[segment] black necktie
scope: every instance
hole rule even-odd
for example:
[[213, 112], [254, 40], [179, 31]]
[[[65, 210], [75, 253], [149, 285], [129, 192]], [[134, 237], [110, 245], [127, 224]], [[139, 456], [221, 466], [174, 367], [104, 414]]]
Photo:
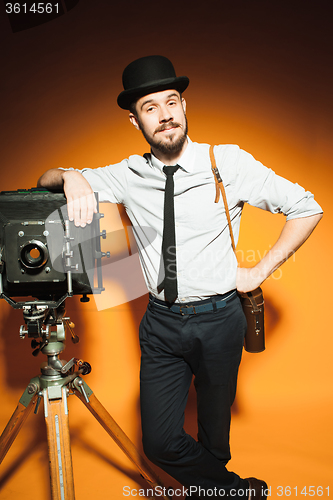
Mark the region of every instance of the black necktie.
[[175, 301], [178, 295], [177, 288], [177, 277], [176, 254], [175, 222], [174, 213], [174, 180], [173, 176], [179, 167], [179, 165], [173, 166], [164, 166], [163, 170], [167, 177], [166, 179], [164, 203], [164, 221], [162, 247], [162, 253], [164, 265], [164, 280], [159, 288], [161, 290], [164, 286], [165, 300], [171, 304]]

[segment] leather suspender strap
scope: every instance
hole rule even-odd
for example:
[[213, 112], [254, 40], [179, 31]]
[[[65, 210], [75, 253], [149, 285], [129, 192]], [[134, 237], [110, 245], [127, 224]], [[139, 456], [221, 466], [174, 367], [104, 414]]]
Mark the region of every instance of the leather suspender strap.
[[[232, 247], [237, 259], [236, 248], [233, 233], [230, 216], [224, 185], [216, 164], [213, 148], [215, 146], [210, 145], [209, 153], [216, 186], [216, 192], [215, 203], [219, 202], [220, 193], [221, 191], [224, 204], [226, 214], [231, 238]], [[259, 308], [255, 301], [251, 292], [240, 294], [244, 297], [248, 297], [251, 303], [255, 313], [259, 312]]]
[[231, 238], [232, 246], [234, 252], [236, 255], [236, 248], [233, 233], [228, 205], [225, 190], [222, 179], [217, 168], [213, 148], [215, 147], [211, 145], [209, 151], [212, 168], [212, 171], [214, 175], [216, 187], [216, 192], [215, 203], [219, 202], [220, 192], [221, 192], [225, 208], [229, 229]]

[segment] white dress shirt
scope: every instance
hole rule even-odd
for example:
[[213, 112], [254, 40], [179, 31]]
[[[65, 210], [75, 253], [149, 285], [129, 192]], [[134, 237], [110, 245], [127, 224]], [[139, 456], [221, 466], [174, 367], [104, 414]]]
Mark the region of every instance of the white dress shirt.
[[[216, 294], [222, 294], [236, 288], [236, 278], [237, 262], [232, 248], [229, 230], [222, 197], [215, 203], [216, 188], [209, 157], [209, 145], [196, 143], [189, 140], [188, 146], [178, 163], [180, 167], [174, 175], [175, 193], [174, 199], [175, 211], [178, 296], [177, 302], [201, 300]], [[80, 171], [90, 184], [94, 191], [99, 193], [100, 202], [122, 203], [131, 221], [139, 252], [140, 260], [144, 276], [149, 292], [164, 301], [164, 292], [157, 293], [157, 285], [164, 276], [160, 276], [163, 223], [164, 190], [166, 177], [163, 171], [163, 164], [152, 154], [142, 156], [134, 155], [117, 164], [93, 169], [84, 169]], [[322, 210], [311, 193], [279, 176], [256, 160], [249, 154], [235, 145], [218, 145], [214, 149], [217, 166], [224, 183], [236, 245], [238, 238], [242, 209], [245, 202], [273, 213], [283, 213], [289, 219], [299, 218], [321, 213]]]

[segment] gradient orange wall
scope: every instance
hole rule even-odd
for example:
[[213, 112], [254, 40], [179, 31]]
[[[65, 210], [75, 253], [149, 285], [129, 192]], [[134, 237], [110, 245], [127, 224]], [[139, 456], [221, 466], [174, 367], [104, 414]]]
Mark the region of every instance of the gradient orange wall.
[[[37, 179], [46, 169], [60, 166], [93, 167], [117, 162], [131, 154], [148, 151], [144, 141], [129, 123], [126, 112], [117, 108], [116, 98], [121, 89], [121, 73], [126, 64], [140, 56], [158, 53], [171, 58], [178, 74], [189, 76], [191, 82], [186, 94], [190, 136], [193, 141], [216, 143], [235, 143], [280, 174], [312, 191], [325, 212], [325, 217], [305, 246], [264, 284], [267, 315], [267, 350], [259, 355], [244, 354], [232, 427], [232, 460], [229, 467], [244, 477], [253, 475], [264, 478], [272, 487], [271, 498], [280, 497], [278, 487], [292, 488], [291, 498], [304, 487], [314, 486], [333, 490], [332, 473], [332, 369], [331, 286], [332, 210], [331, 206], [332, 60], [331, 22], [325, 2], [248, 0], [165, 3], [128, 1], [122, 4], [100, 0], [90, 2], [81, 0], [75, 8], [58, 19], [28, 30], [12, 33], [5, 13], [1, 14], [2, 77], [1, 134], [1, 190], [35, 187]], [[138, 325], [147, 301], [145, 296], [115, 307], [98, 310], [93, 302], [81, 304], [77, 297], [67, 301], [67, 310], [81, 339], [77, 349], [69, 344], [64, 357], [78, 356], [90, 362], [94, 371], [85, 379], [116, 420], [140, 448], [140, 428], [138, 407], [139, 367]], [[123, 498], [123, 486], [138, 487], [143, 484], [135, 469], [78, 401], [70, 400], [70, 418], [77, 499]], [[48, 464], [43, 417], [31, 415], [0, 468], [1, 499], [49, 499]], [[0, 301], [0, 384], [1, 396], [0, 428], [4, 427], [31, 377], [37, 374], [42, 360], [31, 357], [28, 339], [20, 342], [18, 331], [23, 318], [4, 301]], [[275, 241], [283, 224], [283, 219], [246, 206], [238, 249], [245, 265], [252, 265]], [[191, 392], [186, 423], [188, 429], [195, 433], [194, 396]], [[117, 283], [107, 280], [107, 294], [126, 294]], [[117, 214], [107, 208], [107, 226]], [[176, 483], [161, 474], [167, 486]]]

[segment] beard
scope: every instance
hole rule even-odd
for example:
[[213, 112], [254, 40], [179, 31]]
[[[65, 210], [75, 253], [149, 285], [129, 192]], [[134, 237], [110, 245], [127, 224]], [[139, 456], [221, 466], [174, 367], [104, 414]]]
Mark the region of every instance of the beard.
[[[152, 148], [157, 150], [164, 154], [177, 153], [181, 151], [184, 144], [186, 140], [188, 132], [188, 124], [186, 116], [184, 112], [185, 124], [184, 128], [180, 123], [174, 122], [168, 122], [162, 125], [155, 130], [153, 136], [148, 135], [139, 120], [138, 121], [141, 131], [145, 139]], [[176, 138], [172, 135], [164, 138], [164, 140], [155, 138], [155, 134], [171, 127], [178, 128], [182, 129], [182, 134]]]

